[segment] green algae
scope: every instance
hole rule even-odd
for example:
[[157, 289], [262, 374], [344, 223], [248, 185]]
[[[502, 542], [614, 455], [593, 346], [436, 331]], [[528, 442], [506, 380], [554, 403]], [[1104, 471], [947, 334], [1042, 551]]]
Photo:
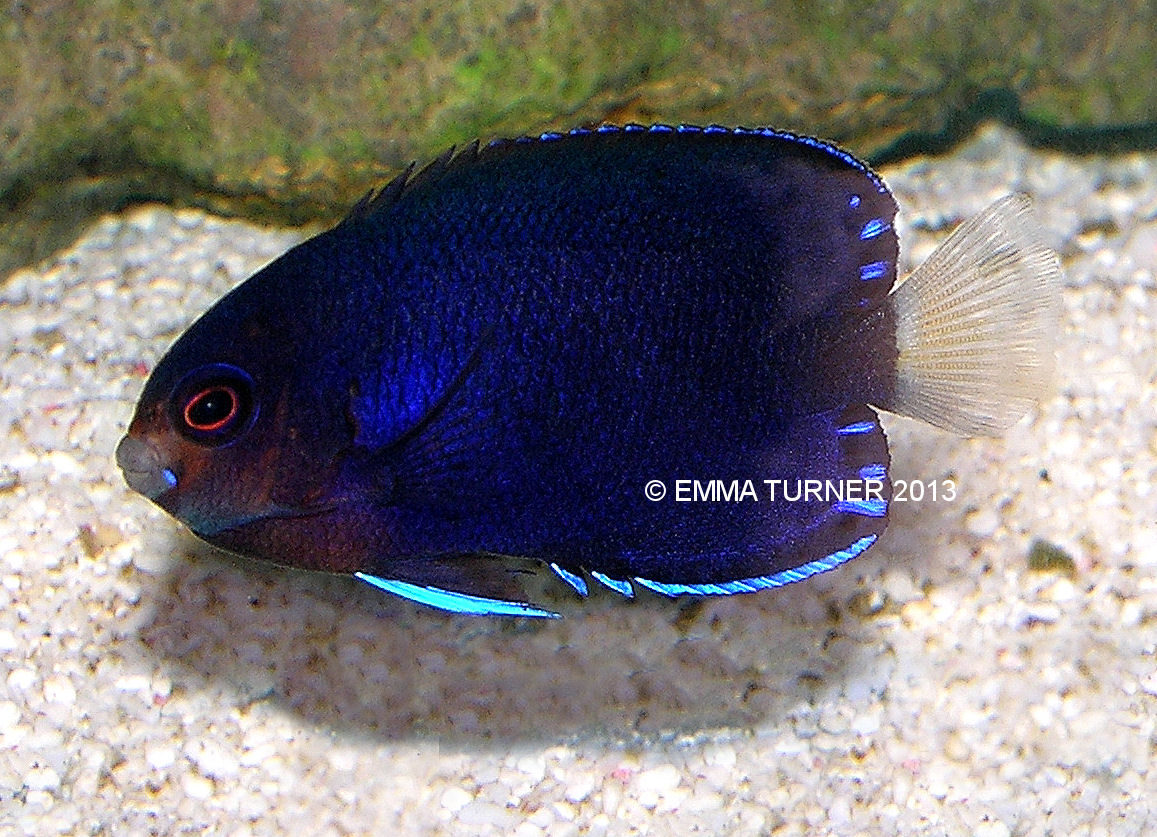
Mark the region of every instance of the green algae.
[[1105, 126], [1141, 126], [1127, 136], [1149, 138], [1157, 103], [1150, 33], [1157, 30], [1157, 7], [1142, 0], [1079, 3], [1018, 0], [996, 6], [960, 0], [804, 4], [743, 0], [722, 4], [641, 0], [493, 0], [487, 3], [360, 3], [301, 0], [204, 0], [193, 4], [62, 0], [51, 5], [15, 4], [0, 20], [0, 272], [53, 251], [78, 220], [138, 200], [159, 200], [279, 223], [334, 219], [361, 194], [407, 163], [474, 139], [614, 121], [768, 124], [837, 140], [864, 157], [920, 148], [904, 138], [940, 135], [986, 117], [977, 104], [999, 91], [1003, 108], [1047, 137]]

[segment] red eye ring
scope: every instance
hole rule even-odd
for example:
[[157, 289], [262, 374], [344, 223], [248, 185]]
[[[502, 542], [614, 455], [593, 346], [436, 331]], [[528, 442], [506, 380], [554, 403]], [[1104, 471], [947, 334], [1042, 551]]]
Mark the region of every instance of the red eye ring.
[[170, 419], [174, 428], [192, 443], [216, 448], [228, 445], [240, 438], [253, 426], [259, 411], [255, 385], [248, 373], [236, 366], [222, 363], [210, 363], [192, 370], [174, 387], [169, 404]]
[[[186, 426], [196, 431], [204, 433], [213, 433], [226, 427], [236, 419], [240, 411], [241, 400], [237, 390], [226, 384], [216, 383], [202, 389], [186, 402], [182, 415]], [[221, 395], [227, 399], [227, 410], [221, 415], [225, 405], [221, 403]]]

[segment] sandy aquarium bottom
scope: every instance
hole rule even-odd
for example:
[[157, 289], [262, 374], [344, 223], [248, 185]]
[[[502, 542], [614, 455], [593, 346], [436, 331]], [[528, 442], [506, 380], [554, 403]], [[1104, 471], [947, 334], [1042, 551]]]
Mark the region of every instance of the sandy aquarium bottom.
[[606, 592], [580, 605], [559, 598], [566, 619], [536, 621], [451, 617], [387, 597], [355, 581], [254, 567], [212, 554], [124, 484], [112, 458], [147, 372], [179, 331], [220, 295], [302, 236], [151, 206], [99, 221], [67, 250], [4, 281], [0, 292], [0, 660], [0, 830], [26, 834], [281, 833], [308, 823], [317, 834], [801, 834], [1143, 835], [1157, 829], [1157, 732], [1157, 155], [1070, 158], [1027, 150], [1010, 134], [990, 128], [948, 157], [919, 159], [882, 172], [901, 204], [898, 222], [905, 270], [922, 260], [953, 225], [1009, 191], [1026, 191], [1066, 272], [1055, 394], [1002, 440], [966, 440], [886, 415], [895, 478], [924, 485], [951, 479], [955, 494], [894, 505], [891, 527], [870, 553], [829, 574], [777, 591], [719, 599], [670, 601], [645, 592], [629, 604]]

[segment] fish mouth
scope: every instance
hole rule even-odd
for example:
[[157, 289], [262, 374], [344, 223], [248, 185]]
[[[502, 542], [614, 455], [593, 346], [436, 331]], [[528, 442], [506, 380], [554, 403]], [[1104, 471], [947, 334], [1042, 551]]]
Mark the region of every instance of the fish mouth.
[[135, 491], [154, 501], [166, 492], [176, 487], [177, 481], [175, 473], [163, 463], [157, 451], [145, 441], [132, 436], [124, 436], [116, 447], [115, 458], [128, 485]]

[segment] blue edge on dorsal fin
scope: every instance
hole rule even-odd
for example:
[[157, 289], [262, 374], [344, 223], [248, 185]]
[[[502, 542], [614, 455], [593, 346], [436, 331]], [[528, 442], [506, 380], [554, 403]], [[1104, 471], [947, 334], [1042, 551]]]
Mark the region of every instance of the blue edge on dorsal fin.
[[594, 127], [577, 127], [564, 132], [548, 131], [535, 136], [521, 136], [513, 138], [495, 138], [486, 143], [487, 148], [514, 143], [521, 144], [539, 142], [548, 142], [594, 134], [636, 134], [640, 133], [661, 134], [696, 134], [713, 135], [760, 136], [786, 140], [806, 145], [828, 154], [863, 172], [881, 194], [887, 193], [887, 188], [879, 177], [870, 167], [850, 153], [828, 141], [784, 130], [767, 127], [748, 128], [743, 126], [729, 127], [713, 123], [705, 126], [690, 124], [673, 125], [661, 123], [645, 125], [631, 122], [623, 125], [604, 123]]

